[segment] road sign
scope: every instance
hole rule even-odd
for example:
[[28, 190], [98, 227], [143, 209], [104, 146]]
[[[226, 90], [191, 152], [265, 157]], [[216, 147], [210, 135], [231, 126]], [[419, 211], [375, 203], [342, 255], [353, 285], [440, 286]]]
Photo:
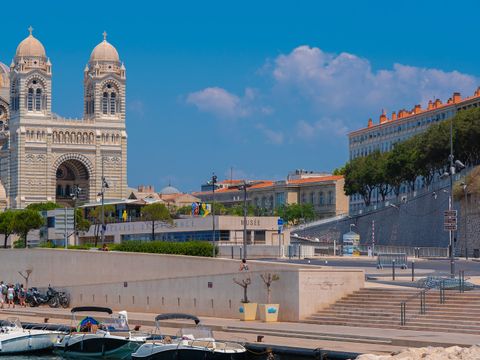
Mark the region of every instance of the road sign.
[[280, 227], [282, 224], [283, 226], [284, 222], [282, 218], [278, 218], [277, 223]]
[[444, 230], [447, 231], [456, 231], [457, 229], [457, 224], [444, 224]]

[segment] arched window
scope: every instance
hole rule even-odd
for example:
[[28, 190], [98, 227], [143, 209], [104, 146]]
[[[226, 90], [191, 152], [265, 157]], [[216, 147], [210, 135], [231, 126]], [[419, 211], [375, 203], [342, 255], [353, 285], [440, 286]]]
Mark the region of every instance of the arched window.
[[65, 194], [63, 194], [67, 197], [69, 197], [71, 193], [71, 190], [70, 185], [67, 184], [65, 188]]
[[42, 107], [42, 90], [39, 88], [36, 89], [35, 100], [35, 111], [41, 111]]
[[57, 185], [56, 194], [56, 195], [60, 197], [63, 196], [64, 192], [63, 194], [63, 187], [61, 185]]
[[110, 95], [110, 113], [111, 115], [115, 115], [116, 111], [116, 94], [112, 92]]
[[33, 102], [34, 92], [33, 88], [29, 88], [28, 90], [27, 103], [27, 107], [28, 111], [33, 111]]
[[324, 194], [325, 193], [321, 192], [319, 194], [319, 205], [324, 205]]
[[102, 105], [102, 109], [104, 115], [108, 114], [108, 94], [109, 93], [105, 92], [103, 94]]

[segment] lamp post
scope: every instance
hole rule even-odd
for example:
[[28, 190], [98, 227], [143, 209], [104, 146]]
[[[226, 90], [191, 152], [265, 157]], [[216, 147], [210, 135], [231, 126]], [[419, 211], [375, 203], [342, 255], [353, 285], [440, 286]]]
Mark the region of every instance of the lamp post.
[[213, 252], [212, 256], [215, 257], [215, 237], [216, 233], [215, 226], [215, 211], [214, 207], [215, 201], [215, 188], [217, 181], [217, 177], [213, 172], [211, 180], [212, 190], [212, 204], [211, 208], [212, 212], [212, 248], [213, 248], [212, 252]]
[[[450, 123], [450, 144], [449, 165], [449, 171], [442, 174], [441, 178], [449, 177], [449, 190], [448, 207], [448, 211], [451, 212], [452, 210], [453, 178], [456, 173], [458, 169], [460, 171], [465, 168], [464, 164], [458, 160], [454, 160], [453, 147], [453, 118], [451, 118]], [[455, 249], [454, 230], [449, 229], [449, 236], [450, 252], [449, 256], [450, 260], [450, 269], [451, 271], [450, 276], [455, 279]]]
[[70, 195], [72, 198], [74, 202], [74, 245], [77, 245], [77, 228], [76, 215], [77, 205], [77, 201], [82, 190], [79, 186], [75, 184], [73, 187], [73, 191]]
[[104, 196], [105, 192], [109, 187], [109, 185], [104, 175], [104, 157], [102, 157], [102, 165], [101, 190], [99, 194], [98, 192], [98, 196], [101, 196], [101, 241], [102, 247], [103, 247], [105, 240], [105, 227], [106, 229], [105, 222], [104, 201]]
[[244, 197], [243, 202], [243, 211], [244, 215], [243, 228], [243, 253], [242, 260], [246, 260], [247, 258], [247, 188], [251, 186], [253, 186], [245, 181], [244, 181], [243, 185], [240, 186], [239, 189], [244, 191], [243, 192]]
[[464, 182], [462, 182], [461, 185], [463, 189], [464, 193], [464, 200], [465, 198], [464, 205], [464, 211], [465, 211], [463, 215], [464, 219], [464, 228], [465, 246], [465, 257], [467, 261], [468, 259], [468, 247], [467, 228], [467, 219], [468, 195], [467, 184]]

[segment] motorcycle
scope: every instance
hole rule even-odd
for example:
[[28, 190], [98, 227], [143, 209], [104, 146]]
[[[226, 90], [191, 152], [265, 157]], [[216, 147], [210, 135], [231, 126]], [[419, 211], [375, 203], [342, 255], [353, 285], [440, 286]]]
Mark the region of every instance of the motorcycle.
[[31, 307], [36, 307], [41, 305], [46, 304], [49, 302], [49, 297], [45, 294], [41, 294], [36, 287], [31, 287], [26, 293], [26, 303]]
[[53, 288], [49, 286], [48, 288], [47, 295], [49, 298], [48, 305], [53, 308], [57, 308], [57, 307], [61, 306], [66, 309], [69, 305], [70, 301], [70, 299], [67, 293], [65, 292], [58, 291]]

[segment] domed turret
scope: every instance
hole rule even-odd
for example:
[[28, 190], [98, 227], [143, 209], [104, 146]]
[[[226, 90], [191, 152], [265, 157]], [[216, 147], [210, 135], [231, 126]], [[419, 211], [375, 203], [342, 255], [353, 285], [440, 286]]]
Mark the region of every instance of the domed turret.
[[28, 37], [23, 40], [18, 46], [16, 52], [16, 57], [39, 57], [46, 58], [46, 54], [45, 49], [41, 42], [32, 35], [33, 29], [34, 28], [30, 27], [29, 30], [30, 33]]
[[96, 46], [92, 52], [89, 60], [91, 63], [98, 62], [114, 62], [119, 63], [120, 61], [119, 55], [117, 51], [113, 45], [109, 43], [106, 39], [107, 33], [103, 32], [104, 39], [101, 43]]

